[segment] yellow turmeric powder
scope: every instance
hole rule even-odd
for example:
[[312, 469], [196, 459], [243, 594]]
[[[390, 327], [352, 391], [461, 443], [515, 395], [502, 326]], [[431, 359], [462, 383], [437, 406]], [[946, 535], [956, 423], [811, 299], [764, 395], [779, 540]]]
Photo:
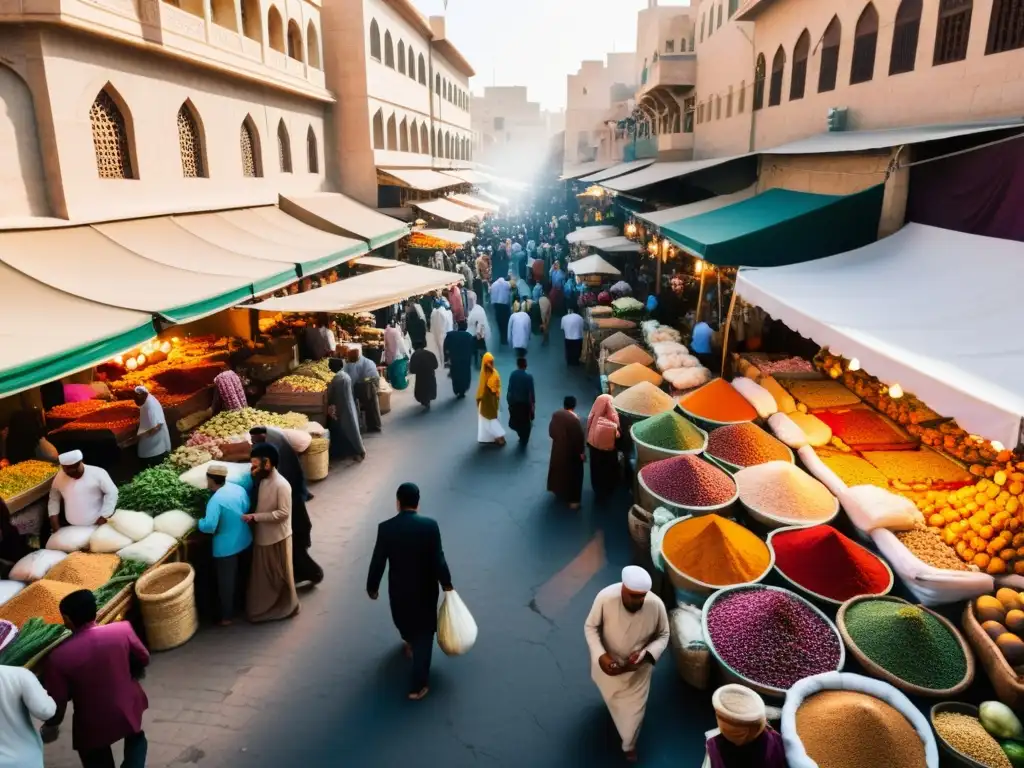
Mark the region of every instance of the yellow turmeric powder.
[[767, 545], [753, 533], [735, 522], [714, 514], [689, 519], [671, 526], [666, 533], [662, 543], [664, 557], [682, 573], [705, 584], [721, 587], [750, 582], [763, 574], [769, 565], [770, 557]]

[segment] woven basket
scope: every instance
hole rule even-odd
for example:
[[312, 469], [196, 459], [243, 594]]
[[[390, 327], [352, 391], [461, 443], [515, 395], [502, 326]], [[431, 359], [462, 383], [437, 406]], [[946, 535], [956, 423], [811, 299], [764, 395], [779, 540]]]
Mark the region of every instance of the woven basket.
[[867, 674], [878, 678], [909, 694], [923, 697], [947, 699], [961, 693], [969, 687], [974, 680], [975, 666], [974, 657], [970, 647], [955, 626], [944, 617], [923, 605], [914, 606], [932, 615], [954, 636], [964, 653], [966, 664], [966, 670], [963, 679], [955, 686], [942, 690], [926, 688], [916, 685], [894, 675], [866, 656], [859, 648], [850, 636], [845, 625], [845, 615], [848, 609], [858, 602], [869, 600], [883, 600], [898, 603], [905, 606], [912, 606], [911, 602], [890, 596], [857, 596], [843, 603], [837, 612], [836, 623], [845, 645], [851, 654], [861, 665]]
[[637, 505], [632, 505], [628, 513], [628, 524], [630, 536], [632, 540], [641, 551], [649, 551], [651, 540], [651, 530], [653, 522], [653, 514]]
[[195, 570], [187, 563], [173, 563], [154, 567], [136, 582], [136, 594], [138, 599], [150, 649], [156, 651], [173, 649], [187, 642], [198, 629], [198, 618], [194, 590]]
[[985, 631], [977, 619], [972, 601], [968, 601], [964, 610], [962, 624], [964, 634], [977, 655], [981, 666], [985, 669], [996, 693], [998, 699], [1012, 709], [1019, 711], [1024, 707], [1024, 681], [1015, 672], [994, 642]]
[[299, 455], [301, 465], [307, 481], [320, 481], [327, 477], [329, 469], [329, 439], [314, 437], [306, 451]]

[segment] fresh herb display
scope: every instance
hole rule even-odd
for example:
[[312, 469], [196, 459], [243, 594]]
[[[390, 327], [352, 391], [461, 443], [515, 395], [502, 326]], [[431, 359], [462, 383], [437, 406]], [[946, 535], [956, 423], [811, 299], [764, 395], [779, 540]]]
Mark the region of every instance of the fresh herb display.
[[0, 665], [7, 666], [22, 666], [54, 642], [70, 632], [63, 625], [46, 623], [41, 618], [33, 617], [24, 624], [15, 640], [0, 653]]
[[174, 470], [164, 465], [142, 471], [130, 482], [119, 488], [118, 504], [120, 508], [146, 512], [153, 515], [174, 509], [184, 510], [195, 517], [201, 517], [211, 493], [204, 489], [197, 489], [181, 481]]
[[93, 591], [98, 609], [102, 609], [111, 600], [126, 586], [136, 581], [146, 570], [149, 566], [144, 562], [136, 560], [124, 559], [109, 580], [104, 584]]

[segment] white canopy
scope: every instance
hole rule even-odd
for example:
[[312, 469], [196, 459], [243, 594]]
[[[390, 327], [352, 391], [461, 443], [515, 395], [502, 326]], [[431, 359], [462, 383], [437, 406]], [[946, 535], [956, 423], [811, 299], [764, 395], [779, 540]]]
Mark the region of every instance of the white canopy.
[[483, 216], [483, 212], [455, 203], [443, 198], [424, 201], [409, 201], [411, 205], [438, 218], [457, 224], [477, 219]]
[[566, 236], [566, 240], [571, 244], [595, 240], [608, 238], [618, 234], [618, 227], [611, 225], [596, 225], [577, 229]]
[[389, 175], [410, 188], [422, 191], [433, 191], [449, 187], [457, 186], [463, 183], [460, 179], [429, 169], [422, 168], [418, 169], [405, 169], [377, 168], [382, 172]]
[[492, 213], [499, 211], [499, 206], [495, 204], [467, 194], [455, 194], [449, 196], [449, 200], [470, 208]]
[[640, 249], [640, 245], [624, 236], [619, 235], [614, 237], [592, 241], [588, 241], [589, 247], [599, 250], [611, 253], [618, 252], [638, 252]]
[[578, 275], [600, 274], [607, 275], [621, 275], [620, 271], [596, 253], [575, 261], [568, 263], [568, 270]]
[[1024, 284], [1024, 243], [967, 234], [911, 223], [896, 234], [855, 251], [790, 266], [740, 270], [737, 282], [737, 293], [803, 335], [847, 358], [857, 358], [863, 369], [890, 385], [897, 383], [944, 416], [954, 417], [964, 430], [1012, 447], [1018, 444], [1024, 412], [1024, 346], [1011, 335], [1021, 325], [1021, 288]]

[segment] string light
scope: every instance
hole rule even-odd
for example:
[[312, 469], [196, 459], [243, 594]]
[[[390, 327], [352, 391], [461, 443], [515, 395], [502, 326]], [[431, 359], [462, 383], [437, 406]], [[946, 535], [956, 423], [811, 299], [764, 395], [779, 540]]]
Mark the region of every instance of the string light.
[[850, 371], [857, 371], [861, 369], [860, 361], [856, 357], [849, 360], [848, 369]]
[[904, 393], [901, 387], [898, 383], [895, 383], [889, 387], [888, 393], [890, 398], [894, 399], [898, 399], [902, 397]]
[[124, 359], [122, 355], [117, 355], [114, 359], [114, 363], [115, 363], [120, 366], [124, 364]]
[[135, 358], [129, 358], [125, 363], [125, 367], [130, 371], [134, 371], [138, 366]]
[[694, 266], [694, 271], [696, 275], [702, 274], [704, 267], [704, 262], [700, 259], [696, 259]]
[[137, 365], [141, 366], [145, 364], [147, 360], [146, 356], [144, 354], [140, 354], [135, 358]]
[[172, 347], [170, 342], [164, 341], [160, 347], [160, 351], [166, 354], [170, 353]]

